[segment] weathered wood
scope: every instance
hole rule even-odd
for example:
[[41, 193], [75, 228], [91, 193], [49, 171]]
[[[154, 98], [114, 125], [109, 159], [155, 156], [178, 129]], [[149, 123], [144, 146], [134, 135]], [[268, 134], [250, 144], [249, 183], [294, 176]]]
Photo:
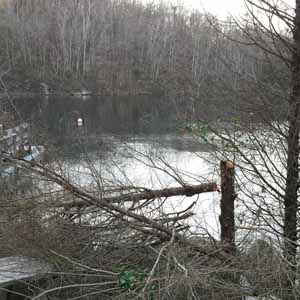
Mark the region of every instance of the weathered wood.
[[234, 210], [234, 201], [236, 197], [234, 185], [234, 163], [228, 160], [226, 161], [221, 161], [220, 165], [221, 173], [221, 204], [220, 202], [221, 210], [221, 214], [219, 218], [220, 223], [221, 227], [221, 241], [225, 250], [223, 251], [234, 254], [236, 249], [235, 244], [235, 233]]
[[220, 278], [224, 279], [224, 286], [231, 286], [230, 290], [225, 288], [222, 294], [222, 298], [227, 299], [242, 299], [245, 297], [241, 297], [240, 288], [240, 274], [235, 269], [236, 260], [233, 259], [236, 253], [235, 236], [234, 204], [234, 201], [236, 197], [234, 185], [234, 163], [229, 160], [225, 161], [221, 161], [220, 165], [221, 173], [221, 214], [219, 218], [221, 227], [221, 240], [223, 251], [229, 255], [228, 263], [229, 269], [232, 268], [232, 270], [223, 272]]
[[[194, 185], [181, 187], [168, 188], [159, 190], [148, 190], [138, 193], [131, 193], [120, 195], [108, 197], [104, 197], [100, 200], [110, 203], [132, 202], [136, 202], [144, 200], [148, 200], [158, 198], [166, 198], [176, 196], [185, 196], [189, 197], [198, 194], [217, 191], [217, 185], [214, 181], [210, 183], [206, 183], [198, 185]], [[84, 207], [90, 205], [86, 201], [82, 201], [78, 200], [78, 201], [67, 202], [63, 202], [59, 203], [59, 207], [70, 208], [75, 207], [79, 208]]]

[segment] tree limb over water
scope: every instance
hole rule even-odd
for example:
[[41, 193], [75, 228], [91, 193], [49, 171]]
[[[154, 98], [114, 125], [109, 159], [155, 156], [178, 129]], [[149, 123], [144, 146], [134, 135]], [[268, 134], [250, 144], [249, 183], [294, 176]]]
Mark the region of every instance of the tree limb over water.
[[[3, 157], [21, 169], [30, 171], [57, 184], [76, 198], [80, 199], [79, 202], [55, 204], [52, 208], [63, 208], [67, 209], [73, 208], [95, 207], [102, 210], [108, 214], [121, 221], [134, 230], [138, 231], [145, 235], [155, 237], [162, 241], [168, 241], [174, 236], [176, 241], [184, 245], [189, 245], [205, 255], [211, 255], [215, 256], [216, 254], [209, 250], [205, 249], [182, 235], [179, 230], [174, 231], [175, 221], [181, 220], [191, 215], [185, 210], [178, 213], [172, 220], [174, 226], [170, 226], [164, 222], [164, 218], [158, 218], [148, 217], [137, 209], [132, 207], [127, 208], [118, 204], [125, 201], [137, 202], [143, 200], [148, 200], [156, 198], [167, 198], [173, 196], [191, 196], [202, 193], [218, 191], [217, 184], [214, 182], [197, 185], [162, 189], [163, 190], [150, 190], [139, 193], [122, 195], [111, 197], [99, 197], [81, 187], [78, 187], [63, 176], [40, 164], [33, 162], [29, 162], [23, 159], [18, 159], [6, 153], [2, 153]], [[219, 252], [217, 256], [221, 256]]]
[[[183, 196], [190, 197], [198, 194], [210, 192], [214, 192], [218, 190], [217, 184], [214, 182], [208, 182], [210, 183], [205, 183], [197, 185], [192, 185], [180, 187], [174, 187], [157, 190], [147, 190], [143, 192], [137, 193], [130, 193], [116, 196], [106, 197], [101, 198], [101, 201], [112, 203], [132, 202], [136, 202], [144, 200], [149, 200], [157, 198], [166, 198], [176, 196]], [[64, 202], [59, 204], [58, 206], [66, 208], [70, 208], [75, 207], [79, 208], [89, 206], [85, 201], [73, 201], [71, 202]]]

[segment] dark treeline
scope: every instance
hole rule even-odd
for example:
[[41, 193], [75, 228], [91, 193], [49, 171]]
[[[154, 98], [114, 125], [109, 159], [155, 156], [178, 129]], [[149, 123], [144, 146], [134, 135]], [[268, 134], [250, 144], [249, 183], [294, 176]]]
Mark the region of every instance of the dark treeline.
[[[216, 120], [222, 118], [246, 118], [251, 111], [258, 119], [260, 112], [270, 111], [270, 118], [276, 119], [285, 117], [284, 101], [286, 94], [288, 75], [286, 66], [275, 58], [269, 58], [263, 50], [258, 49], [255, 45], [249, 46], [251, 42], [244, 33], [243, 28], [235, 26], [231, 21], [221, 24], [215, 18], [164, 4], [143, 4], [133, 0], [84, 0], [80, 1], [48, 0], [7, 0], [2, 2], [0, 21], [0, 57], [2, 77], [10, 90], [26, 91], [42, 91], [41, 83], [46, 83], [55, 91], [69, 91], [82, 88], [89, 89], [101, 96], [116, 97], [124, 102], [128, 96], [152, 95], [149, 99], [158, 98], [164, 100], [170, 108], [170, 113], [184, 121], [193, 121], [206, 117]], [[282, 46], [265, 36], [265, 42], [273, 44], [276, 49]], [[235, 43], [235, 40], [243, 41], [245, 45]], [[245, 22], [248, 32], [250, 25]]]

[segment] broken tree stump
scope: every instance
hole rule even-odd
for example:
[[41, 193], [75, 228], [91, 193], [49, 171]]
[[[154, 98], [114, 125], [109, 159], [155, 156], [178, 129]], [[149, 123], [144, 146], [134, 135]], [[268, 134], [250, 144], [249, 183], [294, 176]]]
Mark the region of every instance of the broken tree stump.
[[221, 210], [221, 214], [219, 218], [220, 223], [221, 227], [221, 241], [225, 252], [233, 254], [236, 252], [235, 239], [235, 232], [234, 209], [234, 201], [236, 197], [234, 185], [234, 163], [229, 160], [225, 161], [221, 161], [220, 165], [221, 173], [221, 204], [220, 202]]

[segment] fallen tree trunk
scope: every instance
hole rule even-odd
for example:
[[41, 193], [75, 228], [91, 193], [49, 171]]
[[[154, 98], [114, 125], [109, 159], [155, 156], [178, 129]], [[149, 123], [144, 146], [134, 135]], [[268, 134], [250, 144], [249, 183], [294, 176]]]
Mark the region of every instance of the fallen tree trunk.
[[[99, 200], [111, 203], [136, 202], [144, 200], [149, 200], [159, 198], [166, 198], [176, 196], [183, 196], [190, 197], [198, 194], [217, 191], [218, 189], [217, 185], [214, 181], [210, 183], [204, 183], [199, 185], [195, 185], [178, 187], [168, 188], [157, 190], [147, 190], [142, 192], [136, 193], [129, 193], [121, 195], [114, 196], [108, 197], [103, 197]], [[91, 205], [85, 201], [77, 201], [67, 202], [58, 203], [57, 206], [66, 208], [66, 209], [74, 207], [79, 208], [85, 207]]]
[[[100, 208], [113, 216], [122, 220], [135, 229], [145, 233], [145, 227], [147, 230], [147, 234], [158, 237], [162, 241], [167, 241], [173, 238], [183, 244], [193, 247], [204, 254], [216, 256], [216, 254], [192, 242], [173, 228], [171, 228], [151, 218], [137, 212], [125, 208], [112, 201], [118, 199], [120, 200], [126, 198], [125, 195], [113, 197], [105, 198], [98, 197], [88, 192], [82, 188], [76, 186], [61, 175], [37, 163], [29, 162], [23, 159], [17, 159], [5, 153], [6, 158], [17, 165], [18, 167], [29, 170], [59, 185], [66, 191], [79, 198], [83, 206], [94, 206]], [[127, 195], [127, 200], [135, 201], [151, 199], [157, 197], [166, 197], [182, 195], [189, 196], [201, 193], [217, 191], [218, 189], [216, 183], [206, 183], [201, 185], [189, 186], [159, 190], [152, 190], [130, 195], [130, 197]]]

